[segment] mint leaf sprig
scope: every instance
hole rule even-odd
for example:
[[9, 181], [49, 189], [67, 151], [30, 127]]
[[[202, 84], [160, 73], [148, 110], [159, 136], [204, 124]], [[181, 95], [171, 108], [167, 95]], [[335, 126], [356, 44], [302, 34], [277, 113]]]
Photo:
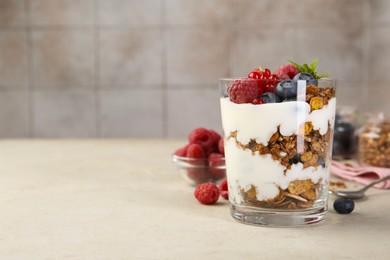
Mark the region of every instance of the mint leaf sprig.
[[317, 65], [319, 61], [317, 57], [310, 65], [306, 64], [301, 65], [295, 62], [290, 59], [287, 60], [302, 73], [308, 73], [313, 75], [315, 79], [321, 79], [319, 78], [329, 77], [330, 75], [329, 73], [325, 73], [320, 75], [319, 76], [316, 70]]

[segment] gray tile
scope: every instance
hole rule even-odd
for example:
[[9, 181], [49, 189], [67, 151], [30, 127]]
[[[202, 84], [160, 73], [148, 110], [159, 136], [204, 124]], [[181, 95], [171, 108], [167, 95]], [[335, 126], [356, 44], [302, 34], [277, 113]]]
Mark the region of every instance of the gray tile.
[[296, 62], [301, 63], [309, 63], [318, 57], [319, 61], [317, 72], [321, 73], [330, 73], [332, 77], [344, 82], [360, 82], [362, 78], [363, 44], [363, 30], [358, 26], [353, 26], [344, 29], [328, 28], [302, 28], [299, 46], [300, 59]]
[[168, 90], [168, 121], [167, 119], [168, 127], [168, 137], [173, 138], [185, 138], [188, 136], [189, 132], [198, 127], [203, 127], [213, 129], [222, 134], [222, 126], [221, 121], [218, 84], [207, 89], [194, 89], [190, 90], [188, 89]]
[[56, 31], [46, 30], [41, 31], [33, 31], [32, 37], [33, 51], [33, 69], [36, 88], [46, 88], [46, 86], [86, 86], [93, 88], [94, 82], [94, 52], [93, 35], [92, 30], [60, 30]]
[[106, 1], [108, 0], [98, 0], [99, 18], [99, 24], [104, 25], [133, 25], [137, 26], [144, 25], [158, 25], [161, 23], [162, 11], [162, 0], [114, 0]]
[[265, 27], [258, 22], [267, 23], [287, 23], [296, 22], [297, 12], [297, 1], [293, 0], [233, 0], [233, 8], [234, 10], [232, 14], [233, 20], [239, 23], [257, 23], [260, 27], [264, 28]]
[[167, 32], [167, 78], [168, 84], [186, 85], [203, 84], [212, 84], [216, 83], [218, 78], [227, 76], [229, 72], [229, 34], [226, 30], [218, 29], [199, 29], [189, 29], [171, 30]]
[[0, 26], [21, 26], [25, 24], [25, 11], [24, 0], [1, 0], [0, 3]]
[[168, 24], [207, 24], [209, 25], [213, 23], [228, 23], [231, 19], [231, 0], [215, 0], [211, 1], [207, 0], [200, 0], [196, 1], [192, 0], [166, 0], [166, 18]]
[[99, 48], [100, 64], [100, 84], [108, 86], [126, 84], [161, 84], [162, 80], [162, 36], [160, 30], [114, 30], [110, 31], [101, 31], [100, 36]]
[[155, 138], [162, 137], [162, 129], [163, 125], [162, 112], [162, 94], [161, 90], [133, 90], [129, 91], [99, 91], [100, 116], [99, 114], [101, 134], [102, 137], [148, 137]]
[[248, 27], [242, 28], [233, 36], [231, 49], [230, 53], [231, 57], [231, 64], [232, 76], [237, 77], [245, 77], [249, 71], [260, 66], [263, 68], [268, 68], [272, 70], [276, 69], [282, 64], [288, 63], [288, 59], [295, 59], [296, 39], [296, 33], [294, 29], [290, 28], [285, 28], [281, 26], [276, 29], [259, 29], [255, 27]]
[[390, 20], [390, 14], [389, 16], [390, 8], [390, 1], [386, 0], [369, 0], [371, 1], [367, 1], [369, 6], [369, 13], [370, 21], [375, 22], [389, 22]]
[[97, 135], [96, 126], [96, 111], [95, 93], [91, 91], [36, 91], [34, 94], [34, 99], [33, 103], [34, 109], [34, 116], [33, 129], [34, 137], [47, 138], [69, 138], [94, 137]]
[[302, 9], [302, 13], [301, 17], [303, 22], [313, 23], [314, 22], [333, 22], [338, 24], [345, 21], [363, 21], [363, 0], [326, 0], [328, 1], [321, 0], [301, 0], [300, 3]]
[[27, 59], [26, 36], [24, 31], [0, 31], [0, 89], [11, 89], [16, 90], [27, 89], [28, 82], [27, 71]]
[[375, 28], [371, 28], [369, 52], [369, 66], [368, 68], [369, 72], [369, 76], [370, 88], [380, 82], [384, 82], [388, 83], [390, 80], [390, 73], [386, 73], [390, 70], [390, 48], [389, 50], [390, 42], [390, 28], [386, 27], [380, 28]]
[[5, 92], [0, 92], [0, 138], [24, 138], [29, 137], [29, 97], [28, 92], [20, 92], [9, 91]]
[[29, 0], [31, 23], [33, 25], [93, 25], [93, 0], [49, 0]]
[[336, 94], [337, 100], [337, 106], [354, 106], [360, 109], [362, 108], [362, 104], [367, 101], [363, 99], [363, 95], [362, 95], [364, 87], [361, 84], [357, 83], [355, 84], [347, 82], [337, 82]]
[[384, 114], [388, 117], [386, 118], [390, 118], [390, 104], [389, 100], [390, 94], [390, 89], [388, 85], [389, 84], [383, 83], [385, 84], [380, 84], [370, 89], [367, 89], [362, 96], [362, 98], [365, 102], [363, 104], [364, 110], [370, 113], [375, 113], [384, 112]]

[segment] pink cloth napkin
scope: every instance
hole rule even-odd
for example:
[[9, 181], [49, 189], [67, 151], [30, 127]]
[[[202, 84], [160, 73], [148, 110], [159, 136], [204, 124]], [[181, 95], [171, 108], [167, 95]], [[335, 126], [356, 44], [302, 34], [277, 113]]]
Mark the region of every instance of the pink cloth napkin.
[[[347, 166], [340, 162], [332, 161], [331, 170], [331, 174], [346, 180], [355, 182], [363, 184], [368, 184], [380, 178], [390, 175], [390, 168], [383, 168], [371, 166], [362, 166], [358, 165], [354, 166]], [[385, 181], [377, 184], [373, 187], [384, 189], [390, 189], [390, 180]]]

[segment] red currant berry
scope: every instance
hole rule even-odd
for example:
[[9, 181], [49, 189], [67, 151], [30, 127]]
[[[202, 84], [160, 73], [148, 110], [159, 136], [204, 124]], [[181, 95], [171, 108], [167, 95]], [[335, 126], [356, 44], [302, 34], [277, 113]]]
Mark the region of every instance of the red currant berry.
[[258, 88], [258, 96], [262, 95], [265, 91], [265, 81], [263, 80], [258, 80], [257, 84]]
[[264, 104], [263, 100], [259, 99], [261, 98], [257, 98], [253, 100], [252, 103], [253, 104], [257, 105], [262, 104]]
[[270, 84], [267, 84], [265, 87], [264, 91], [267, 92], [275, 93], [275, 86]]
[[266, 68], [263, 73], [264, 77], [267, 79], [269, 79], [271, 76], [271, 71], [270, 70]]
[[262, 75], [258, 69], [253, 69], [255, 70], [250, 71], [247, 77], [249, 78], [256, 79], [260, 79]]

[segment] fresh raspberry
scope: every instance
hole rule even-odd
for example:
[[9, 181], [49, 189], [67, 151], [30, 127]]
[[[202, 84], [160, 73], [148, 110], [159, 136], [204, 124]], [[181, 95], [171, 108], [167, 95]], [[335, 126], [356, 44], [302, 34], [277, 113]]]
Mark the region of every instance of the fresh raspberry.
[[219, 153], [221, 153], [224, 157], [225, 155], [224, 144], [224, 140], [225, 139], [221, 138], [218, 143], [218, 149]]
[[208, 157], [209, 170], [210, 170], [211, 175], [213, 175], [214, 179], [218, 180], [223, 178], [227, 176], [226, 175], [225, 169], [221, 169], [220, 167], [225, 165], [225, 163], [223, 155], [218, 153], [211, 153]]
[[209, 154], [214, 153], [218, 152], [218, 145], [220, 138], [221, 140], [221, 135], [215, 131], [211, 129], [208, 129], [208, 130], [212, 136], [213, 140], [212, 144], [209, 146], [205, 146], [203, 147], [205, 151], [207, 157]]
[[197, 167], [199, 168], [188, 168], [187, 171], [187, 177], [191, 180], [192, 180], [195, 185], [207, 182], [213, 179], [213, 178], [207, 168]]
[[189, 143], [192, 144], [197, 144], [201, 145], [205, 153], [205, 155], [207, 155], [212, 152], [213, 152], [214, 136], [213, 135], [208, 129], [204, 128], [197, 128], [190, 132], [190, 133], [188, 137]]
[[189, 144], [187, 151], [186, 157], [195, 159], [187, 162], [192, 166], [187, 169], [187, 177], [192, 180], [197, 184], [199, 183], [203, 183], [211, 179], [212, 179], [212, 177], [207, 168], [206, 169], [207, 163], [206, 157], [202, 146], [199, 144]]
[[224, 199], [228, 200], [228, 184], [227, 179], [224, 179], [219, 185], [220, 194]]
[[280, 79], [293, 79], [295, 75], [296, 75], [300, 72], [294, 65], [290, 64], [286, 64], [282, 65], [277, 69], [274, 72], [274, 74]]
[[229, 198], [229, 196], [228, 191], [220, 191], [220, 193], [221, 197], [222, 197], [226, 200], [230, 199]]
[[249, 79], [239, 79], [241, 80], [236, 80], [229, 85], [228, 90], [228, 94], [230, 98], [231, 101], [238, 104], [247, 103], [251, 103], [258, 95], [258, 88], [255, 80]]
[[221, 135], [215, 131], [211, 129], [208, 129], [208, 130], [212, 136], [214, 140], [214, 143], [217, 144], [218, 144], [219, 140], [221, 139]]
[[228, 191], [228, 183], [227, 179], [224, 179], [219, 185], [219, 189], [222, 191]]
[[219, 197], [220, 193], [219, 189], [218, 188], [214, 183], [208, 182], [209, 183], [204, 183], [197, 186], [194, 192], [195, 198], [201, 203], [206, 205], [210, 205], [216, 203]]
[[194, 144], [189, 144], [187, 150], [186, 157], [193, 158], [205, 158], [205, 154], [203, 149], [201, 145], [200, 144], [196, 144], [192, 143]]
[[186, 157], [187, 156], [187, 152], [189, 144], [186, 145], [178, 149], [174, 152], [174, 156], [175, 155], [182, 157]]

